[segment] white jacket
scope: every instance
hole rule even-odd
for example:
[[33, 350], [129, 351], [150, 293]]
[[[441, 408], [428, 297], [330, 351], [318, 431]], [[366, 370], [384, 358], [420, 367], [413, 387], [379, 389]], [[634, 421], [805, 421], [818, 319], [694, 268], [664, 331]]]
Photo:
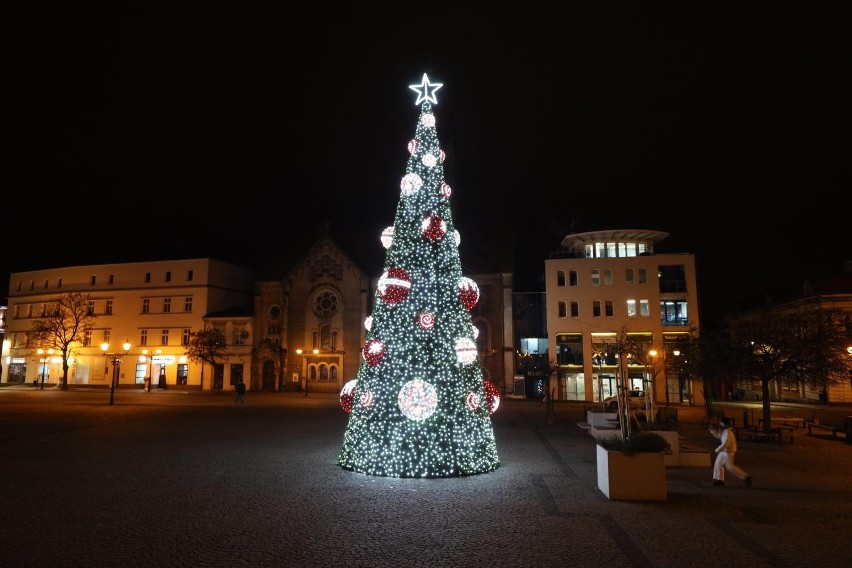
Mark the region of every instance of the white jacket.
[[737, 452], [737, 445], [736, 436], [731, 428], [721, 428], [720, 445], [715, 449], [715, 453], [717, 454], [723, 451], [732, 454]]

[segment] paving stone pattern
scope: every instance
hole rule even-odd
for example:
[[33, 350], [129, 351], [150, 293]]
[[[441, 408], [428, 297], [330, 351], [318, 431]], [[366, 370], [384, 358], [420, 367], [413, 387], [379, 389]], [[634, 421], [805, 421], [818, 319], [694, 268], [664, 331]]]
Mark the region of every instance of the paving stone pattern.
[[[610, 502], [597, 488], [594, 442], [577, 423], [585, 419], [582, 403], [556, 403], [553, 416], [546, 416], [546, 405], [526, 400], [504, 400], [493, 419], [501, 465], [493, 472], [459, 479], [402, 479], [367, 476], [339, 468], [336, 461], [347, 419], [335, 396], [247, 393], [245, 408], [234, 408], [232, 394], [117, 391], [115, 405], [109, 406], [106, 391], [39, 391], [18, 387], [0, 389], [0, 565], [4, 567], [131, 566], [525, 567], [604, 566], [674, 567], [849, 566], [852, 541], [852, 444], [798, 432], [792, 445], [741, 442], [737, 461], [755, 478], [752, 490], [730, 475], [726, 488], [712, 486], [710, 463], [703, 467], [668, 468], [667, 502]], [[716, 443], [702, 423], [702, 408], [681, 408], [681, 435], [690, 447], [711, 449]]]

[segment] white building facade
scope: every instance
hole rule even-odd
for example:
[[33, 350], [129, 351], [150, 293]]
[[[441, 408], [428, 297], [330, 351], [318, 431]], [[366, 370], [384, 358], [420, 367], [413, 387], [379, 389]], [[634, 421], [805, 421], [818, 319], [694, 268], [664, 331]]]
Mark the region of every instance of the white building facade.
[[[226, 333], [229, 355], [223, 364], [225, 385], [241, 376], [239, 367], [247, 365], [245, 354], [250, 354], [253, 329], [252, 305], [255, 275], [250, 269], [212, 259], [199, 259], [79, 266], [15, 273], [11, 275], [5, 334], [2, 349], [3, 382], [12, 383], [44, 383], [55, 386], [62, 376], [62, 359], [51, 346], [27, 345], [27, 334], [35, 318], [40, 318], [45, 306], [64, 293], [79, 292], [89, 296], [89, 312], [96, 320], [81, 344], [73, 344], [68, 363], [68, 384], [76, 386], [108, 386], [116, 372], [118, 388], [145, 388], [148, 377], [152, 388], [195, 388], [207, 390], [213, 388], [213, 370], [187, 359], [186, 350], [192, 332], [205, 329], [205, 315], [236, 306], [246, 307], [232, 319], [215, 321]], [[112, 368], [116, 360], [120, 360], [117, 369]], [[105, 352], [101, 344], [109, 344]]]
[[[703, 404], [702, 386], [697, 381], [676, 371], [682, 345], [700, 329], [697, 286], [694, 255], [685, 253], [655, 254], [654, 246], [669, 236], [665, 232], [648, 230], [604, 230], [566, 235], [560, 246], [545, 262], [548, 349], [554, 370], [549, 390], [557, 399], [596, 402], [616, 393], [618, 385], [649, 392], [656, 403], [672, 403]], [[611, 347], [623, 335], [634, 348], [634, 352], [619, 354]]]

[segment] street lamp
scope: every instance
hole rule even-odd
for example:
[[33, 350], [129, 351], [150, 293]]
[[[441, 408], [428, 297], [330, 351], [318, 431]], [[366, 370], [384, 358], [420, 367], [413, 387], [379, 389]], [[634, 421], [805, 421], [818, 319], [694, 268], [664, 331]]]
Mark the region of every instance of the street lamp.
[[[670, 402], [670, 385], [668, 373], [669, 369], [673, 367], [676, 374], [677, 383], [678, 389], [678, 393], [680, 393], [680, 371], [679, 363], [677, 358], [680, 356], [681, 352], [679, 349], [675, 349], [671, 352], [674, 357], [674, 365], [667, 365], [666, 374], [666, 402], [668, 406]], [[680, 400], [680, 394], [678, 396], [678, 400]]]
[[[167, 388], [163, 378], [161, 381], [160, 376], [163, 371], [163, 364], [161, 360], [158, 365], [158, 389], [164, 389]], [[159, 359], [162, 353], [162, 349], [158, 349], [154, 352]], [[153, 359], [152, 360], [152, 370], [151, 374], [153, 375]], [[153, 376], [152, 377], [151, 377], [153, 382]]]
[[[120, 369], [121, 359], [116, 353], [108, 353], [109, 347], [109, 343], [104, 342], [100, 345], [105, 357], [105, 365], [106, 363], [106, 357], [112, 357], [113, 369], [110, 387], [110, 395], [109, 404], [114, 405], [114, 393], [120, 374]], [[129, 341], [125, 341], [122, 346], [124, 351], [124, 355], [127, 355], [130, 349], [131, 345]]]
[[41, 348], [37, 348], [37, 354], [39, 355], [39, 359], [42, 364], [41, 378], [40, 380], [41, 386], [42, 391], [43, 389], [44, 379], [46, 367], [46, 361], [44, 357], [45, 350]]
[[[654, 422], [654, 386], [656, 371], [655, 359], [657, 355], [657, 351], [654, 349], [650, 349], [647, 353], [645, 374], [647, 382], [645, 388], [645, 398], [646, 410], [649, 414], [648, 419], [650, 422]], [[650, 377], [648, 374], [648, 365], [650, 362], [651, 370]]]
[[49, 348], [45, 353], [45, 350], [41, 348], [37, 349], [37, 353], [40, 357], [40, 360], [42, 364], [42, 368], [40, 385], [40, 389], [43, 390], [45, 381], [45, 377], [47, 372], [47, 368], [50, 361], [54, 352], [54, 348]]
[[142, 349], [143, 358], [143, 362], [147, 363], [146, 367], [145, 388], [145, 392], [150, 392], [151, 379], [152, 361], [151, 357], [148, 354], [148, 349]]
[[604, 407], [604, 400], [605, 398], [603, 390], [603, 377], [602, 372], [603, 360], [604, 356], [602, 352], [596, 351], [593, 356], [597, 358], [598, 368], [598, 393], [601, 404], [602, 410], [606, 410]]

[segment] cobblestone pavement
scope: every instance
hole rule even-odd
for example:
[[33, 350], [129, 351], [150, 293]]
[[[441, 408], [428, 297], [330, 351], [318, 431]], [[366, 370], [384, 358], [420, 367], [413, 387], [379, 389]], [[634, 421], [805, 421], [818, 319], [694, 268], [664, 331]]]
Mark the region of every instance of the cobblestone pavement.
[[[629, 566], [681, 567], [700, 566], [850, 566], [852, 538], [852, 445], [797, 430], [793, 445], [741, 442], [737, 461], [755, 478], [752, 490], [733, 477], [725, 488], [712, 486], [710, 466], [667, 468], [668, 498], [665, 502], [609, 501], [597, 486], [594, 441], [577, 423], [585, 418], [582, 404], [557, 403], [551, 419], [542, 403], [505, 399], [493, 418], [501, 464], [493, 473], [450, 479], [399, 479], [367, 476], [342, 469], [336, 463], [347, 418], [335, 396], [247, 393], [244, 409], [234, 409], [232, 394], [118, 391], [111, 407], [106, 392], [0, 388], [0, 563], [3, 567], [200, 566], [468, 567]], [[686, 407], [680, 409], [681, 437], [690, 447], [711, 449], [716, 443], [702, 423], [703, 409]]]

